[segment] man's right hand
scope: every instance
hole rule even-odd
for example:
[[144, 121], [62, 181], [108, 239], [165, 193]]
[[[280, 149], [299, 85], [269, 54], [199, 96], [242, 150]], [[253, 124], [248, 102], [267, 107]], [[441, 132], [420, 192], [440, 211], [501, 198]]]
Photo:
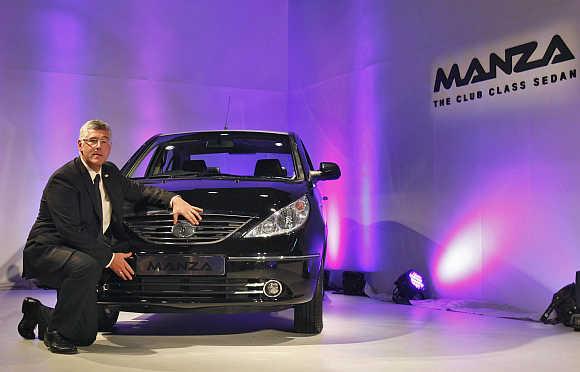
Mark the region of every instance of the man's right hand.
[[126, 258], [132, 256], [132, 253], [122, 253], [116, 252], [111, 263], [109, 267], [116, 275], [124, 280], [132, 280], [134, 274], [134, 270], [132, 268], [126, 260]]

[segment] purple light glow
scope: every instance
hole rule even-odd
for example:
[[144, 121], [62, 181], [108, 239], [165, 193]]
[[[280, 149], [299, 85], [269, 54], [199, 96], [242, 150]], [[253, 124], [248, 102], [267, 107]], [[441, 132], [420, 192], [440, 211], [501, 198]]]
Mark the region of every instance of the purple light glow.
[[339, 268], [341, 263], [340, 250], [339, 242], [341, 241], [340, 216], [339, 212], [338, 203], [329, 203], [329, 210], [327, 218], [328, 234], [327, 250], [326, 259], [326, 266], [330, 269]]
[[482, 238], [480, 221], [475, 217], [474, 221], [470, 221], [464, 225], [458, 228], [456, 233], [453, 233], [449, 241], [444, 244], [445, 249], [441, 254], [438, 260], [437, 268], [438, 278], [442, 284], [450, 284], [460, 282], [466, 280], [473, 274], [481, 271], [481, 240]]
[[[318, 139], [327, 138], [316, 158], [336, 162], [340, 165], [342, 173], [341, 179], [321, 185], [329, 197], [328, 208], [328, 239], [327, 266], [332, 269], [351, 269], [368, 272], [377, 271], [381, 264], [378, 259], [378, 249], [384, 249], [379, 238], [377, 225], [380, 220], [379, 214], [382, 210], [378, 201], [381, 191], [381, 165], [383, 148], [377, 144], [381, 137], [380, 122], [377, 111], [377, 97], [375, 84], [377, 80], [375, 69], [368, 69], [360, 72], [356, 79], [348, 84], [355, 84], [354, 96], [350, 93], [332, 98], [344, 102], [343, 107], [348, 108], [342, 114], [351, 118], [353, 126], [333, 133], [322, 129], [318, 135]], [[329, 116], [327, 125], [332, 126], [333, 119]], [[354, 104], [347, 103], [353, 100], [357, 102]]]
[[[67, 161], [72, 157], [77, 155], [75, 143], [80, 125], [80, 114], [83, 97], [82, 83], [79, 77], [74, 75], [57, 72], [40, 76], [39, 100], [40, 104], [38, 108], [39, 117], [36, 125], [39, 129], [39, 137], [41, 146], [37, 146], [37, 157], [49, 165], [42, 167], [42, 171], [49, 171]], [[39, 52], [39, 58], [45, 58], [48, 65], [56, 71], [69, 70], [75, 70], [82, 61], [86, 54], [83, 48], [83, 40], [86, 36], [85, 31], [78, 19], [65, 12], [57, 11], [52, 11], [40, 15], [36, 27], [40, 35], [38, 44]]]
[[342, 269], [347, 262], [347, 250], [351, 227], [349, 222], [342, 213], [348, 206], [348, 201], [343, 198], [345, 187], [343, 180], [339, 180], [326, 183], [324, 186], [324, 194], [330, 196], [327, 202], [327, 220], [328, 236], [326, 261], [325, 266], [330, 269]]
[[376, 126], [378, 122], [376, 115], [377, 106], [374, 101], [376, 77], [372, 70], [362, 71], [357, 81], [357, 85], [355, 109], [355, 123], [361, 130], [356, 130], [357, 136], [358, 152], [355, 156], [355, 163], [359, 166], [355, 175], [358, 185], [354, 185], [357, 190], [356, 193], [360, 195], [360, 215], [359, 220], [362, 226], [362, 233], [357, 243], [359, 261], [356, 268], [363, 271], [375, 271], [379, 265], [376, 259], [377, 255], [375, 251], [380, 244], [377, 238], [373, 223], [377, 222], [377, 198], [379, 194], [378, 182], [380, 178], [378, 172], [380, 157], [376, 142], [380, 135]]
[[[383, 159], [382, 152], [382, 141], [380, 129], [383, 123], [380, 118], [379, 112], [381, 105], [377, 102], [380, 95], [377, 86], [380, 81], [379, 70], [374, 67], [368, 67], [353, 75], [355, 90], [355, 96], [351, 98], [352, 102], [349, 106], [354, 104], [353, 123], [357, 147], [354, 156], [355, 178], [350, 182], [357, 182], [353, 191], [360, 196], [360, 214], [358, 219], [362, 229], [359, 234], [356, 244], [356, 255], [359, 259], [356, 269], [368, 272], [376, 271], [380, 266], [377, 251], [382, 245], [378, 238], [376, 225], [379, 219], [378, 215], [380, 210], [378, 200], [381, 189], [380, 164]], [[363, 21], [365, 12], [364, 5], [356, 4], [353, 9], [358, 15], [356, 23], [356, 33], [358, 42], [354, 45], [354, 56], [357, 66], [368, 64], [369, 55], [374, 55], [376, 46], [375, 41], [376, 34], [370, 22]]]
[[133, 148], [136, 149], [148, 139], [154, 135], [161, 133], [166, 132], [165, 124], [167, 121], [163, 103], [163, 96], [159, 93], [163, 87], [157, 83], [146, 81], [139, 81], [131, 92], [135, 98], [134, 102], [135, 108], [134, 110], [138, 115], [136, 119], [136, 125], [129, 126], [131, 131], [127, 137], [131, 139]]
[[159, 27], [158, 9], [152, 12], [152, 7], [142, 6], [138, 4], [133, 5], [131, 11], [139, 22], [141, 35], [138, 42], [135, 46], [137, 58], [137, 71], [143, 74], [142, 78], [131, 82], [129, 95], [133, 100], [133, 108], [132, 112], [137, 113], [136, 122], [129, 126], [131, 132], [126, 136], [132, 140], [132, 148], [136, 149], [149, 138], [157, 134], [167, 132], [166, 123], [171, 121], [169, 109], [173, 106], [166, 101], [167, 95], [175, 85], [164, 83], [163, 79], [169, 78], [173, 59], [172, 51], [178, 50], [175, 39], [171, 38], [171, 33]]
[[525, 185], [525, 172], [523, 180], [521, 169], [512, 169], [503, 172], [495, 177], [484, 190], [483, 197], [474, 197], [475, 202], [471, 204], [469, 210], [453, 227], [435, 254], [431, 269], [434, 274], [434, 283], [440, 294], [457, 296], [464, 292], [476, 297], [482, 283], [482, 276], [495, 270], [496, 263], [501, 256], [507, 254], [511, 254], [518, 248], [513, 241], [524, 231], [525, 217], [529, 212], [529, 191]]

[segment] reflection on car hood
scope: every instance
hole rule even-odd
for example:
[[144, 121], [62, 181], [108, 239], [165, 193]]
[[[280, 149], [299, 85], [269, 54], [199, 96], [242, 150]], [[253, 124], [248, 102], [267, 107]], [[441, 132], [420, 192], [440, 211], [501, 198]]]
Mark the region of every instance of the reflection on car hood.
[[203, 208], [205, 213], [226, 213], [258, 216], [262, 217], [272, 213], [272, 209], [277, 210], [289, 204], [303, 195], [307, 192], [307, 182], [291, 183], [271, 181], [260, 181], [236, 179], [215, 180], [209, 179], [186, 180], [180, 179], [150, 179], [138, 181], [146, 185], [155, 186], [179, 194], [192, 205]]

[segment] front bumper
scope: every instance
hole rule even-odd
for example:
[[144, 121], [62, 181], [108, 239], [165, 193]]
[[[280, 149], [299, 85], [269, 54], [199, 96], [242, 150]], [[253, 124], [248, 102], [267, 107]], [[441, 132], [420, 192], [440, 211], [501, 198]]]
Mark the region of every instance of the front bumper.
[[[309, 254], [293, 256], [268, 256], [262, 255], [226, 257], [226, 274], [221, 276], [192, 276], [176, 275], [136, 276], [132, 281], [124, 281], [112, 275], [102, 281], [98, 289], [98, 303], [115, 307], [122, 311], [145, 312], [165, 312], [186, 311], [194, 309], [208, 309], [226, 311], [269, 311], [280, 310], [310, 301], [313, 297], [317, 281], [322, 272], [322, 258], [320, 254]], [[263, 292], [265, 282], [273, 279], [279, 281], [283, 288], [281, 295], [274, 298], [266, 296]]]

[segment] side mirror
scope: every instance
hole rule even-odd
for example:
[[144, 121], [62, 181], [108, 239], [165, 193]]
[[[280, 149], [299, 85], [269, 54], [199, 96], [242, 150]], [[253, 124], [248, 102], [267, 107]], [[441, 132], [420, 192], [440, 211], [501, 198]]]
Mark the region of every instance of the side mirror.
[[319, 171], [310, 171], [310, 177], [313, 182], [320, 180], [333, 180], [337, 179], [341, 176], [341, 172], [339, 167], [336, 163], [328, 162], [321, 162]]

